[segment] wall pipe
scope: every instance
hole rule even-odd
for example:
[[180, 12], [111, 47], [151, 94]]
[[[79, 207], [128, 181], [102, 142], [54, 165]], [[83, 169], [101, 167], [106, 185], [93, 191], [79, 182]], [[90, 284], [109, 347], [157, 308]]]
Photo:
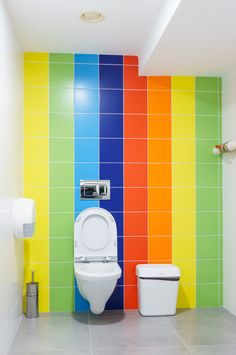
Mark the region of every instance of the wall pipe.
[[236, 141], [228, 141], [228, 142], [221, 144], [215, 145], [215, 147], [213, 149], [213, 154], [218, 155], [223, 153], [232, 151], [236, 150]]

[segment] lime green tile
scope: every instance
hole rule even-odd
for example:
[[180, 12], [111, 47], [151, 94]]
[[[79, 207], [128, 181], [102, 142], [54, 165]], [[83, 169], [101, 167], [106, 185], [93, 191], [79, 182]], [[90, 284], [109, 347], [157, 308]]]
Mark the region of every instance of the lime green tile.
[[73, 187], [74, 185], [74, 164], [72, 163], [50, 163], [49, 167], [50, 181], [50, 187]]
[[196, 91], [219, 91], [220, 88], [219, 83], [220, 81], [218, 77], [196, 77], [196, 83], [195, 85]]
[[220, 282], [220, 264], [218, 260], [197, 260], [196, 267], [197, 283], [216, 283]]
[[55, 162], [71, 162], [71, 164], [74, 160], [74, 141], [73, 139], [65, 138], [50, 138], [50, 163]]
[[215, 140], [197, 140], [196, 145], [196, 159], [197, 163], [216, 163], [222, 158], [213, 154], [213, 147], [218, 143], [217, 139], [213, 139]]
[[213, 139], [216, 141], [214, 142], [218, 142], [219, 132], [218, 120], [218, 116], [199, 116], [197, 117], [196, 118], [196, 138], [199, 139]]
[[219, 259], [220, 255], [220, 249], [222, 237], [220, 237], [220, 238], [216, 236], [212, 237], [204, 236], [200, 236], [202, 237], [197, 237], [196, 242], [196, 256], [198, 260], [201, 259]]
[[74, 263], [50, 263], [50, 287], [73, 287], [74, 283]]
[[219, 199], [218, 192], [218, 188], [197, 188], [196, 193], [196, 210], [199, 211], [218, 211], [219, 205], [218, 201]]
[[216, 187], [221, 186], [219, 181], [218, 172], [218, 164], [197, 164], [196, 171], [196, 186], [199, 187]]
[[49, 225], [50, 231], [50, 237], [64, 237], [73, 238], [74, 228], [74, 213], [50, 213], [50, 221]]
[[71, 64], [51, 63], [49, 67], [49, 86], [51, 87], [64, 88], [73, 88], [74, 86], [74, 68], [73, 64]]
[[74, 114], [72, 113], [50, 113], [49, 118], [49, 131], [50, 137], [69, 137], [73, 138], [74, 136]]
[[50, 212], [68, 212], [72, 213], [74, 209], [74, 188], [50, 188], [49, 195], [50, 208]]
[[74, 310], [74, 288], [50, 288], [50, 311], [53, 312], [73, 312]]
[[69, 238], [50, 238], [50, 262], [73, 262], [73, 239]]
[[196, 229], [197, 235], [205, 236], [209, 236], [210, 235], [215, 236], [219, 235], [218, 216], [218, 212], [197, 212], [196, 215]]
[[74, 55], [69, 53], [50, 53], [49, 55], [49, 59], [50, 63], [73, 63], [74, 61]]
[[51, 87], [49, 90], [49, 111], [55, 113], [73, 113], [74, 109], [74, 90], [69, 88], [57, 88]]
[[217, 284], [199, 284], [197, 285], [196, 296], [197, 302], [197, 307], [217, 307], [221, 306], [221, 286]]
[[219, 111], [219, 106], [218, 108], [219, 102], [219, 96], [217, 92], [196, 92], [196, 114], [199, 115], [218, 115]]

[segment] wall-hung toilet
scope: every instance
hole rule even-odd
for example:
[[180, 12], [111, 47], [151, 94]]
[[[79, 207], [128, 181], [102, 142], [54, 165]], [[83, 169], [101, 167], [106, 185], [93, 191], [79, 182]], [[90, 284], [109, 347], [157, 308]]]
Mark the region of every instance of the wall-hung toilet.
[[110, 297], [114, 290], [118, 280], [121, 276], [121, 270], [117, 261], [117, 232], [116, 223], [113, 217], [107, 210], [100, 208], [88, 208], [81, 212], [76, 219], [74, 227], [74, 267], [75, 275], [79, 290], [82, 296], [89, 302], [91, 311], [96, 314], [100, 314], [104, 311], [106, 303]]

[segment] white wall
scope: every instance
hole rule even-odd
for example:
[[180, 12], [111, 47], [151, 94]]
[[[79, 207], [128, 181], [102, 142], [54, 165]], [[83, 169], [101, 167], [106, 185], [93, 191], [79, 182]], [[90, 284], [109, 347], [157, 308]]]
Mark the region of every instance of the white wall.
[[[223, 219], [224, 227], [224, 306], [236, 316], [236, 152], [231, 152], [223, 155], [223, 199], [224, 221]], [[223, 80], [223, 141], [236, 140], [236, 71], [227, 75]]]
[[10, 345], [22, 317], [22, 291], [23, 269], [23, 244], [21, 240], [16, 241], [13, 236], [10, 221], [10, 210], [13, 199], [22, 195], [23, 177], [23, 69], [22, 54], [18, 45], [10, 22], [2, 0], [0, 0], [0, 354], [5, 355]]

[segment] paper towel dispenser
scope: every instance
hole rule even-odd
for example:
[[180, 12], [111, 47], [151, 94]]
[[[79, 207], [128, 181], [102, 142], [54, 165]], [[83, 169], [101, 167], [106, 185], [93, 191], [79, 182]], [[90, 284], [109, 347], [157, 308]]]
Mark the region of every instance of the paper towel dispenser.
[[92, 200], [90, 199], [97, 200], [109, 200], [110, 198], [110, 180], [80, 180], [80, 199], [83, 200]]
[[13, 230], [16, 238], [28, 238], [33, 236], [35, 227], [36, 215], [35, 206], [35, 202], [33, 199], [23, 198], [17, 198], [13, 203], [12, 210], [12, 214]]

